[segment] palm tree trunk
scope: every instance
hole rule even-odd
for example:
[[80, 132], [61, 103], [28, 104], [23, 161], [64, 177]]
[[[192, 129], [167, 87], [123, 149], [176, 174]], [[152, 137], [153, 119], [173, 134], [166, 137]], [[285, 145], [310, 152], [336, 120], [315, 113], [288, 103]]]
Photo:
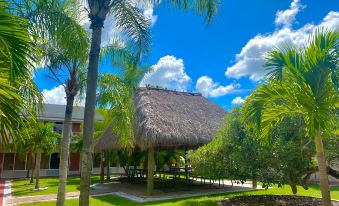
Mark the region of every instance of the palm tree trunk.
[[26, 165], [27, 169], [26, 167], [27, 170], [26, 173], [26, 177], [28, 180], [30, 172], [30, 166], [31, 168], [30, 163], [30, 156], [28, 153], [27, 158], [27, 162], [26, 160], [27, 167]]
[[65, 205], [65, 201], [66, 187], [67, 181], [68, 165], [70, 141], [72, 133], [72, 116], [73, 110], [74, 96], [72, 95], [68, 96], [67, 94], [67, 100], [65, 114], [65, 118], [63, 128], [63, 135], [61, 145], [60, 157], [59, 170], [59, 184], [58, 188], [57, 201], [56, 205], [59, 206], [63, 206]]
[[154, 149], [151, 145], [148, 150], [148, 165], [147, 182], [147, 195], [151, 196], [152, 194], [153, 196], [154, 186], [154, 154]]
[[40, 171], [41, 155], [41, 150], [38, 150], [36, 156], [35, 171], [35, 179], [36, 177], [35, 189], [39, 189], [40, 187], [40, 180], [39, 182], [40, 175]]
[[92, 157], [93, 149], [92, 147], [94, 128], [95, 106], [96, 102], [96, 94], [98, 74], [98, 65], [100, 50], [101, 41], [102, 27], [100, 26], [92, 27], [91, 47], [89, 55], [89, 62], [87, 84], [86, 98], [84, 118], [83, 143], [82, 153], [81, 160], [81, 170], [80, 189], [79, 206], [89, 206], [90, 185], [90, 181], [92, 166]]
[[319, 170], [320, 182], [320, 187], [322, 195], [322, 205], [325, 206], [331, 206], [331, 200], [329, 187], [329, 183], [328, 178], [326, 161], [325, 159], [323, 145], [322, 139], [320, 131], [317, 131], [316, 134], [315, 140], [316, 146], [317, 158]]
[[36, 155], [32, 154], [32, 158], [31, 173], [30, 184], [33, 184], [34, 182], [35, 169], [34, 169], [36, 166]]

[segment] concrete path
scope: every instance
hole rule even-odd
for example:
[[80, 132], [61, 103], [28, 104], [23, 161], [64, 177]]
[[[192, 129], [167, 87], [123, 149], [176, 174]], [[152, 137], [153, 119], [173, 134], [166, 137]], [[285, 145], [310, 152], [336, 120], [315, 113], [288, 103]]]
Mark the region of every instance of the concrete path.
[[[92, 190], [92, 194], [91, 197], [100, 196], [110, 195], [114, 195], [122, 197], [136, 202], [148, 202], [166, 200], [185, 198], [206, 195], [221, 194], [229, 192], [240, 191], [244, 191], [253, 190], [247, 185], [243, 187], [234, 187], [228, 191], [222, 190], [223, 191], [201, 192], [181, 194], [169, 194], [164, 196], [146, 197], [135, 195], [129, 194], [125, 192], [120, 191], [116, 191], [110, 192], [106, 189], [96, 189]], [[57, 197], [57, 194], [48, 194], [46, 195], [24, 196], [16, 197], [12, 197], [6, 198], [6, 205], [12, 206], [13, 205], [19, 205], [25, 203], [41, 202], [52, 201], [56, 201]], [[66, 193], [66, 199], [72, 199], [79, 198], [79, 191]], [[93, 188], [100, 188], [100, 185], [98, 185]]]
[[[119, 196], [133, 201], [141, 203], [144, 202], [149, 202], [167, 200], [177, 199], [184, 198], [200, 196], [206, 195], [223, 194], [228, 193], [224, 191], [217, 191], [219, 192], [214, 191], [216, 192], [200, 193], [189, 194], [175, 195], [171, 195], [159, 197], [141, 197], [129, 194], [122, 192], [117, 192], [103, 193], [95, 194], [91, 195], [91, 197], [113, 195]], [[25, 203], [43, 202], [52, 201], [56, 201], [57, 195], [55, 194], [51, 194], [47, 195], [40, 195], [32, 196], [14, 197], [10, 198], [6, 201], [6, 205], [12, 206], [17, 205], [19, 205]], [[74, 199], [79, 198], [79, 192], [71, 192], [66, 194], [66, 199]], [[247, 191], [252, 190], [252, 189], [245, 188], [241, 191]], [[233, 191], [227, 191], [230, 192], [235, 192]]]
[[4, 195], [5, 181], [1, 180], [0, 181], [0, 206], [4, 205], [3, 204]]

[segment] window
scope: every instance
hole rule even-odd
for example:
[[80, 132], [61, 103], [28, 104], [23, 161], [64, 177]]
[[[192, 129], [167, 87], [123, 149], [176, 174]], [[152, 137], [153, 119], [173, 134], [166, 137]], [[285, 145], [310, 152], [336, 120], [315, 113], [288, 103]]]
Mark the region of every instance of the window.
[[50, 164], [50, 169], [59, 169], [59, 165], [60, 161], [59, 155], [58, 153], [54, 153], [51, 155]]
[[54, 131], [60, 134], [62, 134], [63, 124], [62, 122], [55, 122], [53, 129]]
[[17, 153], [15, 155], [15, 162], [14, 169], [17, 170], [25, 170], [25, 167], [26, 159], [25, 155], [21, 155]]
[[14, 153], [5, 153], [4, 155], [3, 170], [13, 170], [14, 162]]

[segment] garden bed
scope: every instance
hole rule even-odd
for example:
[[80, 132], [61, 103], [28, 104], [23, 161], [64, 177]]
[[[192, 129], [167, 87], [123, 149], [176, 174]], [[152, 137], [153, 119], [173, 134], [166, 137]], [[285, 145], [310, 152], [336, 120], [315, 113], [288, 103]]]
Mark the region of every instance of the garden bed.
[[[226, 206], [274, 206], [317, 206], [321, 206], [321, 199], [319, 198], [301, 196], [283, 195], [255, 195], [251, 196], [245, 196], [235, 197], [228, 199], [222, 200], [219, 205]], [[339, 202], [333, 202], [332, 205], [335, 206], [339, 206]]]

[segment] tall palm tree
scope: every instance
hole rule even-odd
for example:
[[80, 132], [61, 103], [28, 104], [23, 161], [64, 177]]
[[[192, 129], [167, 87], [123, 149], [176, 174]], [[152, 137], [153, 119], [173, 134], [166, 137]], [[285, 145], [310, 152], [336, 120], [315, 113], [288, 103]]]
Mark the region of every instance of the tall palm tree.
[[43, 47], [46, 52], [45, 58], [47, 63], [46, 67], [49, 69], [50, 77], [64, 87], [66, 98], [66, 106], [61, 145], [60, 149], [59, 182], [57, 201], [57, 205], [65, 205], [65, 199], [67, 179], [69, 152], [70, 142], [72, 134], [72, 121], [73, 107], [76, 95], [85, 88], [86, 73], [84, 66], [87, 61], [89, 44], [89, 37], [88, 33], [78, 22], [79, 17], [83, 14], [72, 4], [69, 2], [75, 3], [71, 0], [62, 2], [57, 1], [58, 5], [53, 8], [53, 12], [58, 14], [59, 23], [55, 26], [59, 29], [59, 34], [55, 35], [45, 43]]
[[62, 142], [60, 150], [59, 187], [58, 192], [57, 205], [64, 205], [67, 176], [69, 152], [69, 147], [71, 132], [73, 106], [75, 97], [84, 86], [85, 74], [84, 66], [87, 62], [89, 43], [89, 33], [78, 23], [86, 18], [84, 10], [76, 0], [57, 1], [51, 0], [29, 0], [15, 1], [20, 15], [28, 19], [30, 24], [34, 26], [29, 32], [45, 39], [39, 42], [44, 51], [44, 57], [45, 67], [49, 69], [50, 73], [49, 77], [64, 86], [66, 97], [66, 107]]
[[34, 64], [37, 64], [41, 54], [41, 50], [37, 44], [37, 36], [31, 35], [29, 32], [30, 26], [27, 21], [27, 19], [15, 15], [14, 5], [0, 0], [0, 137], [1, 145], [7, 144], [10, 136], [13, 140], [21, 134], [19, 131], [25, 128], [25, 121], [22, 117], [30, 116], [30, 118], [34, 118], [35, 108], [36, 104], [41, 103], [41, 95], [38, 89], [32, 79], [32, 73], [34, 69]]
[[[89, 193], [90, 179], [92, 164], [92, 153], [91, 148], [94, 129], [94, 116], [96, 100], [96, 95], [98, 72], [98, 64], [100, 51], [102, 30], [106, 17], [108, 13], [112, 14], [117, 26], [118, 27], [127, 34], [127, 36], [134, 40], [140, 50], [140, 54], [145, 51], [147, 51], [150, 45], [150, 38], [149, 31], [150, 23], [135, 5], [134, 6], [135, 1], [129, 0], [88, 0], [89, 16], [91, 22], [90, 27], [92, 31], [91, 46], [89, 55], [88, 72], [84, 121], [84, 129], [83, 134], [84, 138], [81, 162], [82, 162], [80, 188], [80, 196], [79, 205], [85, 206], [89, 205]], [[196, 8], [196, 11], [200, 13], [206, 13], [206, 19], [210, 20], [216, 12], [217, 8], [217, 0], [182, 0], [178, 1], [167, 1], [182, 9]], [[159, 3], [159, 0], [144, 0], [139, 3]]]
[[28, 130], [28, 134], [29, 136], [27, 141], [29, 141], [30, 146], [31, 150], [35, 153], [35, 166], [34, 170], [36, 181], [35, 185], [35, 189], [39, 190], [40, 188], [40, 184], [39, 180], [40, 174], [40, 168], [41, 158], [42, 152], [46, 153], [50, 153], [56, 148], [58, 141], [58, 139], [60, 136], [57, 132], [53, 131], [53, 128], [54, 124], [52, 123], [34, 122], [30, 122]]
[[275, 49], [268, 54], [266, 65], [268, 69], [268, 80], [263, 85], [258, 87], [254, 93], [248, 98], [245, 104], [247, 115], [250, 120], [255, 121], [260, 125], [264, 135], [268, 133], [274, 124], [281, 122], [285, 118], [291, 116], [302, 116], [306, 126], [306, 132], [309, 137], [313, 137], [316, 146], [317, 158], [320, 176], [320, 184], [322, 195], [322, 201], [324, 206], [330, 206], [331, 202], [325, 157], [322, 139], [327, 136], [328, 132], [335, 123], [335, 116], [339, 106], [339, 75], [338, 71], [339, 61], [338, 57], [339, 51], [339, 33], [323, 30], [317, 30], [302, 49], [293, 48], [288, 46], [281, 49]]

